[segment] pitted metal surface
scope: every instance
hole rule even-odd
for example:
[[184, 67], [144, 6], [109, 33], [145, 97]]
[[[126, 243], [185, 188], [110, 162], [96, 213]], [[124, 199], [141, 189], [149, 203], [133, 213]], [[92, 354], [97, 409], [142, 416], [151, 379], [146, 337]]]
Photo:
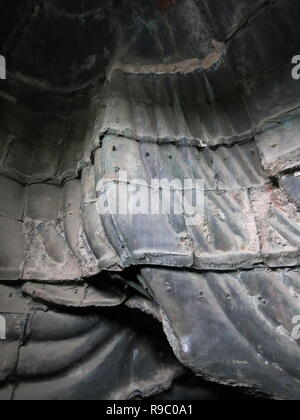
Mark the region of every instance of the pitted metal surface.
[[[221, 2], [216, 0], [139, 1], [73, 2], [50, 0], [39, 2], [27, 0], [20, 5], [7, 5], [0, 37], [0, 45], [8, 63], [8, 78], [0, 81], [0, 311], [8, 322], [8, 340], [0, 340], [0, 399], [120, 399], [153, 397], [167, 391], [178, 377], [186, 377], [188, 369], [203, 379], [280, 399], [300, 399], [299, 342], [293, 337], [294, 319], [300, 315], [299, 285], [300, 237], [300, 183], [299, 112], [300, 82], [293, 79], [291, 59], [299, 50], [299, 0]], [[196, 225], [189, 225], [187, 215], [154, 214], [99, 214], [99, 200], [105, 201], [111, 188], [124, 182], [133, 188], [142, 180], [147, 191], [153, 190], [152, 180], [203, 180], [204, 212]], [[180, 386], [182, 398], [190, 392], [188, 384], [185, 391]], [[129, 198], [129, 208], [135, 202], [133, 193]], [[126, 172], [126, 183], [119, 175]], [[163, 330], [169, 343], [161, 338]]]

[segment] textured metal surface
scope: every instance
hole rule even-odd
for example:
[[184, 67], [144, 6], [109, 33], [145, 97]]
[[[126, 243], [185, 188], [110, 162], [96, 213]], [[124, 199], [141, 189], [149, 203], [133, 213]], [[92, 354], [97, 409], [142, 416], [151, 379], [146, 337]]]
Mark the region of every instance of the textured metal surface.
[[299, 206], [300, 204], [300, 172], [296, 172], [290, 175], [285, 175], [281, 177], [281, 184], [282, 188], [286, 191], [292, 200]]
[[299, 214], [296, 205], [290, 202], [284, 190], [272, 185], [270, 179], [263, 169], [256, 143], [252, 141], [235, 145], [230, 148], [222, 145], [216, 150], [194, 148], [189, 146], [141, 143], [129, 138], [110, 136], [106, 136], [102, 141], [102, 148], [97, 150], [95, 157], [96, 184], [103, 179], [112, 187], [119, 178], [119, 172], [127, 171], [128, 182], [142, 178], [150, 186], [151, 179], [167, 179], [171, 181], [175, 179], [204, 179], [205, 197], [205, 214], [198, 226], [188, 227], [184, 216], [150, 215], [139, 215], [132, 217], [118, 215], [101, 217], [104, 226], [108, 236], [121, 257], [124, 265], [137, 264], [150, 264], [220, 270], [240, 267], [249, 268], [258, 263], [263, 263], [271, 267], [283, 265], [299, 265]]
[[[0, 312], [8, 321], [8, 340], [0, 342], [0, 399], [111, 399], [155, 396], [170, 388], [175, 377], [186, 373], [184, 366], [210, 381], [259, 392], [278, 399], [300, 399], [299, 344], [292, 336], [293, 317], [300, 315], [299, 300], [300, 219], [299, 210], [299, 111], [300, 83], [291, 78], [291, 57], [299, 52], [299, 0], [231, 0], [222, 2], [215, 0], [163, 2], [141, 0], [75, 2], [48, 0], [41, 3], [27, 0], [21, 5], [3, 8], [0, 45], [9, 62], [9, 77], [0, 87]], [[150, 190], [152, 179], [167, 180], [204, 179], [205, 210], [197, 225], [189, 226], [186, 215], [101, 215], [96, 201], [120, 181], [118, 175], [127, 171], [129, 187], [142, 179]], [[178, 362], [162, 338], [160, 320]], [[146, 313], [140, 319], [132, 310]]]
[[147, 268], [141, 271], [155, 299], [159, 303], [165, 331], [176, 355], [182, 362], [203, 377], [214, 379], [221, 383], [234, 384], [266, 393], [279, 398], [295, 399], [299, 397], [298, 385], [300, 372], [298, 368], [300, 355], [299, 344], [290, 336], [293, 329], [292, 319], [299, 314], [299, 285], [300, 275], [299, 270], [285, 270], [271, 271], [263, 269], [224, 274], [208, 273], [199, 274], [180, 271]]
[[170, 351], [163, 337], [158, 338], [155, 326], [151, 320], [139, 315], [139, 320], [133, 327], [131, 316], [125, 309], [111, 313], [107, 310], [71, 313], [56, 311], [21, 296], [20, 289], [1, 285], [1, 312], [5, 314], [7, 321], [7, 340], [0, 342], [1, 353], [0, 372], [0, 398], [19, 400], [77, 400], [126, 399], [140, 397], [149, 397], [160, 393], [169, 388], [173, 379], [185, 371], [178, 363]]
[[238, 140], [251, 139], [250, 123], [246, 108], [243, 102], [241, 94], [235, 90], [234, 80], [225, 62], [219, 61], [215, 71], [194, 71], [186, 74], [178, 73], [171, 75], [165, 74], [164, 66], [157, 70], [159, 74], [143, 74], [147, 69], [137, 67], [132, 69], [130, 75], [118, 70], [113, 71], [103, 93], [103, 105], [101, 126], [101, 131], [116, 134], [120, 134], [137, 139], [155, 141], [184, 142], [214, 145], [223, 143], [230, 144]]

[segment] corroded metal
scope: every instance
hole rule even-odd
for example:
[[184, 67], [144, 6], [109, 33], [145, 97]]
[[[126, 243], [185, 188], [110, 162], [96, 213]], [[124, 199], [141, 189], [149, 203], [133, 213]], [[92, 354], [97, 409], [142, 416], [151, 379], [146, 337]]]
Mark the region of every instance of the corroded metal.
[[[146, 397], [156, 395], [171, 387], [174, 379], [186, 373], [186, 367], [207, 380], [257, 392], [279, 399], [300, 399], [299, 345], [294, 334], [295, 320], [300, 315], [299, 286], [300, 237], [299, 112], [300, 83], [292, 77], [291, 59], [299, 47], [299, 1], [295, 0], [222, 2], [215, 0], [150, 1], [90, 2], [90, 6], [72, 5], [52, 0], [42, 5], [27, 1], [7, 13], [14, 29], [4, 26], [1, 46], [9, 59], [8, 79], [0, 83], [0, 311], [8, 320], [8, 340], [0, 341], [1, 353], [7, 356], [0, 365], [0, 398], [30, 399], [57, 398], [78, 399]], [[185, 215], [150, 215], [100, 214], [97, 204], [100, 196], [98, 185], [111, 186], [120, 183], [119, 173], [127, 172], [129, 186], [141, 179], [151, 188], [151, 180], [204, 179], [204, 212], [197, 225], [190, 226]], [[138, 310], [153, 320], [153, 331], [147, 334], [131, 314]], [[162, 328], [170, 344], [160, 346]], [[117, 361], [112, 372], [106, 373], [112, 359]], [[65, 353], [61, 358], [52, 359], [58, 353]]]

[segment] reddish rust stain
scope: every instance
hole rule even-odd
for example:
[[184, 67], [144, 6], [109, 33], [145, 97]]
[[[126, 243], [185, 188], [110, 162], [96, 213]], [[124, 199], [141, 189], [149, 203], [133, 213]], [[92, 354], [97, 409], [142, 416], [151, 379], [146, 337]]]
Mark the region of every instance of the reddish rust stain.
[[287, 203], [284, 198], [285, 197], [281, 197], [279, 194], [273, 193], [271, 196], [271, 200], [274, 206], [284, 211], [286, 208]]
[[164, 13], [172, 6], [175, 6], [176, 2], [176, 0], [157, 0], [158, 6], [161, 12]]
[[271, 202], [275, 207], [280, 209], [285, 210], [287, 205], [287, 202], [284, 196], [281, 195], [279, 191], [272, 186], [268, 186], [267, 191], [269, 195]]

